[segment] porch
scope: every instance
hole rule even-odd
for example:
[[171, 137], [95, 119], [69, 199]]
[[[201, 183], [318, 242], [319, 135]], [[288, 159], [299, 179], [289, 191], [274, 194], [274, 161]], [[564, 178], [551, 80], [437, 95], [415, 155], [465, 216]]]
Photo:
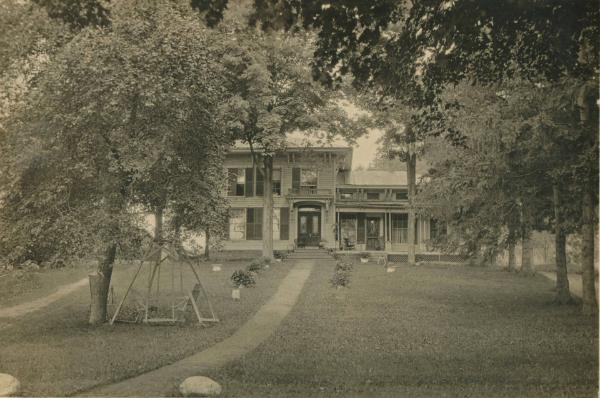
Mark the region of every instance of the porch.
[[[387, 209], [355, 209], [337, 208], [336, 213], [336, 224], [335, 249], [340, 252], [366, 252], [379, 253], [383, 252], [403, 254], [408, 253], [408, 214], [407, 210]], [[430, 219], [417, 216], [415, 228], [416, 253], [424, 253], [428, 251], [427, 244], [430, 238]]]

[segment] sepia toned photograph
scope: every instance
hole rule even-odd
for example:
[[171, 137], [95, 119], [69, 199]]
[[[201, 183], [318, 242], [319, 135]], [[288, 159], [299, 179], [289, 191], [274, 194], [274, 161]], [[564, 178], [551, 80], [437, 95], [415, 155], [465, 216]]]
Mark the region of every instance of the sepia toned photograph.
[[595, 398], [599, 396], [598, 274], [599, 252], [600, 2], [585, 0], [0, 0], [0, 397], [445, 398]]

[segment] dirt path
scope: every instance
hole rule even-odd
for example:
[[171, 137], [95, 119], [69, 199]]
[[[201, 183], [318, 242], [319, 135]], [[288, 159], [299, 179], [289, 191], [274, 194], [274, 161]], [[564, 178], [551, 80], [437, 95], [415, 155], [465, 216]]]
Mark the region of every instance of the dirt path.
[[299, 260], [289, 274], [285, 277], [275, 294], [259, 309], [257, 313], [229, 338], [203, 351], [172, 364], [121, 382], [93, 389], [77, 395], [96, 396], [173, 396], [178, 395], [178, 386], [185, 378], [195, 375], [202, 375], [205, 370], [219, 367], [253, 350], [271, 335], [294, 306], [314, 266], [314, 260]]
[[51, 304], [78, 289], [84, 286], [89, 282], [87, 277], [76, 282], [62, 286], [55, 292], [47, 296], [27, 302], [4, 308], [0, 308], [0, 318], [14, 318], [19, 317], [31, 312], [39, 310]]

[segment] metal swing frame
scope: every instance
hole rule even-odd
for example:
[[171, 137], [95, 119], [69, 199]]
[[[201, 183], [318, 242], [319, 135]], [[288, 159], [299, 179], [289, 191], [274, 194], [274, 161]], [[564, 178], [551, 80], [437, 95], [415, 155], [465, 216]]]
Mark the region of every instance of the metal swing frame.
[[[123, 297], [119, 303], [109, 323], [113, 325], [123, 306], [146, 260], [160, 253], [160, 257], [153, 262], [149, 262], [150, 267], [149, 271], [150, 273], [146, 295], [142, 303], [138, 303], [139, 312], [143, 312], [143, 317], [141, 321], [146, 324], [155, 325], [171, 325], [185, 321], [185, 313], [190, 303], [198, 320], [198, 324], [213, 323], [219, 322], [219, 320], [215, 315], [212, 305], [193, 263], [183, 256], [177, 255], [177, 251], [172, 250], [164, 244], [158, 245], [154, 243], [140, 261], [140, 263]], [[165, 317], [159, 318], [150, 316], [153, 286], [156, 278], [156, 296], [160, 296], [160, 271], [163, 264], [169, 258], [177, 260], [179, 267], [179, 271], [180, 297], [171, 299], [171, 317]], [[190, 268], [195, 276], [196, 282], [193, 289], [183, 292], [183, 284], [182, 259]], [[209, 316], [206, 317], [201, 314], [197, 304], [197, 300], [200, 293], [206, 301], [210, 312]], [[171, 293], [175, 294], [175, 262], [171, 262]], [[139, 322], [139, 314], [134, 322]], [[181, 316], [177, 317], [175, 312], [179, 312]], [[167, 255], [163, 257], [163, 252]]]

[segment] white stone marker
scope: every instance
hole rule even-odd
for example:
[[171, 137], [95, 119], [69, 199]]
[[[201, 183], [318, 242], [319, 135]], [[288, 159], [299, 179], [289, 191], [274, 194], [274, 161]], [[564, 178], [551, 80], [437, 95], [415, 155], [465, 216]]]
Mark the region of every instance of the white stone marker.
[[0, 373], [0, 397], [14, 396], [17, 395], [18, 391], [20, 387], [20, 382], [14, 377], [8, 374]]
[[221, 264], [213, 264], [212, 269], [212, 271], [216, 272], [221, 271]]
[[196, 396], [205, 397], [216, 396], [221, 394], [222, 390], [221, 386], [215, 381], [207, 377], [201, 376], [194, 376], [188, 378], [183, 381], [179, 387], [181, 394], [186, 397], [191, 396]]

